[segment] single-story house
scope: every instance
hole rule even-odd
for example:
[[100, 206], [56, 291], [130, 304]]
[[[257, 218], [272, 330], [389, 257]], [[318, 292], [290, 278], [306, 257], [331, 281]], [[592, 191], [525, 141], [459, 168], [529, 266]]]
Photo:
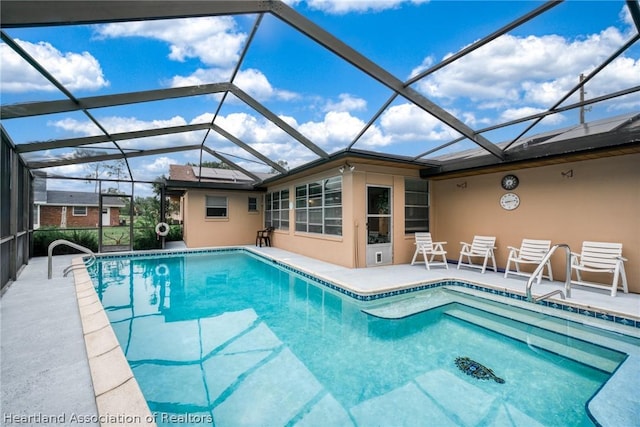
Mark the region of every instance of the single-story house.
[[42, 227], [77, 228], [97, 228], [102, 220], [102, 226], [112, 226], [119, 225], [121, 209], [126, 206], [121, 197], [109, 195], [102, 195], [102, 210], [100, 219], [100, 194], [93, 192], [47, 190], [47, 175], [36, 171], [33, 182], [33, 202], [34, 230]]
[[[575, 126], [517, 141], [509, 161], [496, 163], [484, 149], [473, 149], [431, 159], [429, 165], [412, 159], [357, 150], [342, 151], [254, 184], [250, 180], [230, 182], [167, 180], [167, 190], [182, 195], [185, 245], [190, 248], [211, 246], [253, 244], [258, 229], [273, 226], [272, 246], [351, 268], [371, 267], [410, 262], [414, 252], [414, 232], [430, 231], [435, 241], [446, 241], [447, 260], [457, 262], [462, 242], [470, 242], [476, 234], [497, 236], [496, 255], [499, 269], [505, 267], [509, 246], [519, 247], [522, 239], [550, 239], [554, 243], [565, 243], [578, 253], [583, 241], [622, 242], [630, 292], [640, 293], [640, 147], [637, 137], [640, 125], [639, 115], [620, 118], [616, 126], [595, 123]], [[559, 251], [551, 257], [556, 279], [564, 280], [565, 255]], [[610, 138], [631, 138], [631, 143], [612, 146]], [[500, 204], [505, 194], [518, 196], [515, 204]]]
[[61, 191], [41, 189], [36, 184], [37, 178], [34, 182], [34, 229], [49, 226], [63, 228], [98, 228], [101, 219], [103, 226], [112, 226], [119, 225], [120, 210], [125, 207], [125, 203], [117, 196], [103, 196], [102, 201], [102, 207], [100, 212], [99, 194], [90, 192]]
[[[210, 168], [188, 165], [175, 165], [171, 164], [167, 189], [167, 197], [179, 199], [180, 212], [177, 220], [184, 222], [183, 238], [188, 247], [203, 247], [208, 246], [246, 244], [255, 241], [256, 230], [264, 228], [263, 201], [266, 188], [254, 186], [255, 179], [239, 171], [219, 168]], [[267, 179], [275, 174], [259, 174], [260, 178]], [[214, 193], [206, 189], [217, 188]], [[187, 229], [187, 217], [189, 225]]]

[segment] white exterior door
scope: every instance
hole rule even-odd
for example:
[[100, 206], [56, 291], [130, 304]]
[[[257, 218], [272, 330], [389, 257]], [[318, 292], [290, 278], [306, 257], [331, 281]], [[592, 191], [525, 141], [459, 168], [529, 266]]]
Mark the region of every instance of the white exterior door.
[[367, 267], [392, 264], [393, 245], [392, 238], [392, 218], [391, 187], [367, 186], [367, 228], [366, 263]]
[[102, 226], [110, 226], [110, 208], [108, 207], [103, 207], [102, 210]]

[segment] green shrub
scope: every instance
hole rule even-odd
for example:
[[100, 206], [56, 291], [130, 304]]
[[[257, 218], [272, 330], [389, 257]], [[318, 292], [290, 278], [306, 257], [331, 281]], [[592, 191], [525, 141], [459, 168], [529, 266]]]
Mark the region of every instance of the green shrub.
[[183, 240], [182, 229], [181, 225], [171, 225], [169, 229], [169, 234], [165, 237], [166, 241], [179, 241]]
[[154, 226], [153, 228], [149, 227], [141, 228], [136, 228], [134, 231], [134, 239], [133, 250], [140, 250], [161, 249], [161, 241], [157, 237]]
[[99, 251], [98, 250], [98, 241], [97, 230], [74, 230], [71, 235], [71, 238], [66, 239], [85, 247], [95, 252]]
[[[98, 246], [97, 231], [92, 229], [82, 230], [67, 230], [56, 228], [42, 228], [34, 231], [33, 236], [33, 256], [48, 256], [48, 248], [51, 243], [57, 240], [63, 239], [85, 247], [95, 252], [98, 252]], [[66, 245], [59, 245], [54, 250], [54, 255], [67, 254], [83, 253]]]

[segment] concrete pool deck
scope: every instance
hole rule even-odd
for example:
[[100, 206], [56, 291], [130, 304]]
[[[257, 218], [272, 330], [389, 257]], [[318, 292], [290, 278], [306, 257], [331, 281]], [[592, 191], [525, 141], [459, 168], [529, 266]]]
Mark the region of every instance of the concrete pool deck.
[[[132, 414], [119, 412], [116, 406], [105, 406], [96, 396], [104, 396], [118, 386], [131, 387], [126, 369], [121, 372], [110, 371], [100, 379], [92, 378], [92, 366], [89, 360], [101, 355], [104, 362], [111, 350], [103, 344], [97, 343], [95, 355], [85, 343], [88, 316], [100, 317], [91, 307], [95, 301], [80, 302], [84, 298], [91, 298], [87, 283], [80, 283], [70, 275], [64, 279], [62, 272], [78, 255], [53, 257], [53, 278], [47, 281], [47, 258], [32, 258], [17, 280], [6, 289], [0, 301], [1, 343], [1, 400], [3, 425], [50, 425], [71, 424], [94, 425], [119, 424], [118, 417]], [[496, 287], [524, 293], [527, 278], [517, 277], [504, 279], [502, 273], [489, 272], [482, 274], [477, 270], [464, 269], [456, 270], [455, 265], [450, 265], [448, 270], [440, 267], [428, 271], [421, 265], [401, 265], [362, 269], [350, 269], [319, 261], [275, 248], [257, 248], [247, 247], [274, 259], [363, 293], [372, 293], [436, 279], [451, 278], [491, 284]], [[640, 295], [618, 293], [617, 297], [610, 297], [606, 291], [573, 288], [570, 303], [601, 310], [640, 320]], [[544, 281], [533, 287], [534, 295], [540, 295], [562, 287], [561, 283]], [[140, 402], [131, 399], [125, 403], [139, 410]], [[99, 413], [104, 416], [105, 408], [109, 411], [107, 419], [97, 417]], [[103, 327], [94, 325], [97, 329], [88, 333], [100, 331]], [[617, 411], [614, 404], [610, 412]], [[609, 417], [606, 412], [600, 416]]]

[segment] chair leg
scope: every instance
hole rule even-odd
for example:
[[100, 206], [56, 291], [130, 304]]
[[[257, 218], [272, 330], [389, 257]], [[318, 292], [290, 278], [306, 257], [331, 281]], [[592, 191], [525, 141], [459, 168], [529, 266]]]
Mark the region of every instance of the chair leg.
[[511, 258], [511, 256], [509, 256], [506, 266], [504, 276], [504, 278], [507, 278], [507, 276], [510, 270]]
[[622, 279], [623, 289], [624, 293], [628, 293], [628, 286], [625, 269], [624, 270], [624, 265], [622, 261], [620, 261], [619, 267], [620, 271], [620, 275]]
[[619, 268], [615, 267], [617, 268], [614, 270], [612, 285], [611, 290], [611, 296], [614, 297], [616, 296], [618, 286], [619, 276]]
[[445, 254], [442, 254], [442, 257], [445, 268], [448, 269], [448, 265], [447, 261], [446, 256]]
[[417, 247], [415, 252], [414, 253], [411, 263], [411, 265], [414, 265], [418, 254], [420, 250], [420, 249], [421, 248]]

